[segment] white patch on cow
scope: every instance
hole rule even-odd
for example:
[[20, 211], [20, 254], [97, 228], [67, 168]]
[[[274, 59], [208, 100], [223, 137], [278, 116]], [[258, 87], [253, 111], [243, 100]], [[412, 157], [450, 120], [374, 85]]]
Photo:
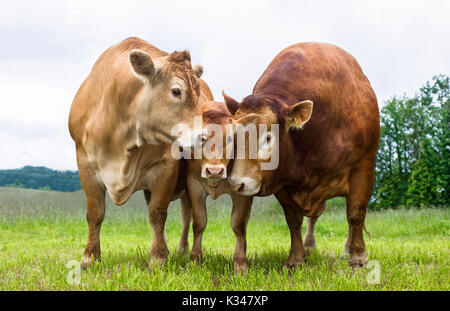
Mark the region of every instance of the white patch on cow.
[[276, 150], [275, 146], [276, 142], [276, 138], [270, 132], [266, 132], [259, 138], [258, 147], [259, 145], [258, 152], [258, 158], [264, 160], [266, 160], [270, 158]]
[[261, 183], [258, 181], [252, 178], [248, 177], [236, 177], [232, 175], [228, 180], [230, 185], [233, 187], [238, 187], [243, 184], [244, 184], [244, 186], [241, 192], [238, 192], [238, 194], [246, 196], [250, 196], [255, 195], [260, 191]]

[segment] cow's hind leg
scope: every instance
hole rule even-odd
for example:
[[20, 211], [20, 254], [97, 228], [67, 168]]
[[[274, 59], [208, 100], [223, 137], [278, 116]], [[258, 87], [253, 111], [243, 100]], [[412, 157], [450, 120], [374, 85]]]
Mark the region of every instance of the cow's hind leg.
[[347, 220], [349, 228], [347, 240], [344, 251], [350, 253], [349, 265], [353, 268], [362, 266], [367, 263], [367, 259], [365, 245], [363, 237], [363, 229], [368, 203], [371, 193], [374, 180], [374, 176], [373, 165], [360, 165], [351, 172], [349, 178], [349, 192], [346, 197], [347, 215]]
[[189, 229], [192, 217], [192, 210], [191, 203], [189, 197], [187, 193], [185, 193], [181, 198], [181, 213], [182, 227], [182, 231], [179, 243], [177, 248], [179, 252], [181, 252], [187, 254], [189, 251], [188, 241]]
[[100, 235], [100, 230], [105, 214], [105, 188], [98, 181], [94, 173], [85, 163], [82, 156], [78, 155], [77, 157], [78, 163], [80, 180], [86, 196], [86, 203], [87, 207], [86, 212], [86, 217], [88, 224], [89, 232], [87, 242], [82, 260], [81, 261], [81, 266], [85, 268], [91, 266], [93, 260], [101, 260]]
[[286, 190], [283, 189], [275, 195], [280, 203], [284, 211], [285, 217], [290, 231], [291, 239], [291, 248], [288, 259], [285, 264], [288, 268], [293, 268], [296, 266], [301, 266], [304, 261], [306, 256], [306, 252], [303, 243], [301, 232], [302, 226], [303, 216], [300, 211], [296, 204], [292, 200]]
[[253, 197], [248, 197], [232, 195], [233, 206], [231, 218], [231, 226], [236, 238], [236, 242], [235, 253], [233, 259], [233, 263], [235, 272], [238, 273], [240, 272], [245, 275], [247, 270], [246, 243], [246, 233], [247, 225], [250, 215]]
[[307, 217], [307, 227], [305, 236], [304, 241], [304, 246], [307, 253], [309, 255], [316, 246], [315, 236], [314, 231], [315, 225], [318, 219], [318, 217]]

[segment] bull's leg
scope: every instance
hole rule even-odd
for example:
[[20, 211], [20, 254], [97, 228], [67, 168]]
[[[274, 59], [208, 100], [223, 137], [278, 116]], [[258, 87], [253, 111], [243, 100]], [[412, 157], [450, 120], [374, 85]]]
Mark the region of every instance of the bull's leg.
[[307, 227], [305, 236], [304, 241], [304, 246], [307, 253], [309, 255], [316, 246], [316, 244], [314, 232], [315, 225], [318, 219], [318, 217], [307, 217]]
[[182, 252], [186, 254], [189, 252], [188, 239], [189, 231], [189, 227], [191, 222], [192, 214], [192, 209], [190, 199], [187, 193], [185, 193], [181, 198], [181, 211], [182, 227], [182, 231], [178, 247], [177, 248], [179, 252]]
[[245, 276], [247, 268], [246, 245], [246, 231], [247, 225], [250, 215], [253, 197], [246, 197], [242, 196], [232, 195], [233, 207], [231, 217], [231, 226], [236, 238], [236, 242], [235, 253], [233, 259], [234, 269], [236, 273], [242, 272]]
[[292, 200], [286, 190], [283, 189], [275, 195], [278, 199], [284, 211], [285, 217], [290, 231], [291, 239], [291, 248], [289, 256], [285, 264], [288, 268], [292, 268], [296, 266], [299, 266], [303, 263], [306, 256], [306, 252], [303, 244], [301, 232], [303, 217], [298, 207]]
[[202, 236], [207, 224], [206, 200], [207, 194], [203, 189], [200, 183], [194, 178], [188, 178], [188, 189], [189, 197], [191, 200], [193, 223], [193, 245], [190, 254], [190, 259], [198, 264], [201, 262], [202, 256]]
[[149, 220], [153, 230], [153, 238], [150, 257], [150, 263], [149, 267], [150, 269], [157, 263], [164, 263], [166, 260], [169, 253], [165, 236], [165, 224], [167, 216], [167, 209], [175, 189], [175, 184], [174, 179], [176, 182], [178, 175], [178, 163], [174, 162], [172, 163], [167, 163], [164, 171], [160, 174], [151, 190], [151, 197], [148, 205], [149, 211]]
[[78, 163], [80, 180], [86, 196], [86, 202], [87, 206], [86, 213], [86, 218], [88, 223], [89, 231], [87, 243], [81, 263], [82, 267], [87, 267], [91, 266], [93, 260], [101, 260], [100, 235], [100, 230], [105, 214], [105, 187], [99, 183], [94, 173], [87, 164], [86, 159], [83, 154], [77, 154], [77, 161]]
[[349, 228], [349, 233], [344, 252], [348, 251], [350, 254], [349, 266], [354, 267], [362, 267], [367, 261], [364, 239], [363, 238], [363, 229], [368, 202], [371, 194], [374, 178], [373, 165], [361, 165], [351, 172], [349, 178], [349, 192], [346, 197], [347, 215], [347, 220]]

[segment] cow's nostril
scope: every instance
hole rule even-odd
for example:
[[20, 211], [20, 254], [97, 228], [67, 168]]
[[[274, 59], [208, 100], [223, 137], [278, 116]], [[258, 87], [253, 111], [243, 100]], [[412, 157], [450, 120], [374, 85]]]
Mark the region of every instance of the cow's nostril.
[[206, 173], [207, 175], [211, 175], [211, 173], [209, 169], [210, 168], [206, 168]]
[[244, 190], [244, 183], [243, 183], [238, 187], [237, 192], [240, 193]]
[[218, 174], [220, 176], [222, 176], [224, 171], [224, 170], [225, 169], [221, 168]]

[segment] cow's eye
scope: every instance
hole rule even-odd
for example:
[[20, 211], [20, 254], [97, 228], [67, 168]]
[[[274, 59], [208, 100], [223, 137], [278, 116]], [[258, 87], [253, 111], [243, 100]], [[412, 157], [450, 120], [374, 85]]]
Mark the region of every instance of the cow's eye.
[[269, 144], [270, 143], [272, 138], [270, 134], [269, 133], [266, 137], [266, 139], [265, 139], [267, 144]]
[[178, 88], [173, 88], [171, 91], [173, 96], [181, 99], [181, 94], [182, 94], [180, 89]]

